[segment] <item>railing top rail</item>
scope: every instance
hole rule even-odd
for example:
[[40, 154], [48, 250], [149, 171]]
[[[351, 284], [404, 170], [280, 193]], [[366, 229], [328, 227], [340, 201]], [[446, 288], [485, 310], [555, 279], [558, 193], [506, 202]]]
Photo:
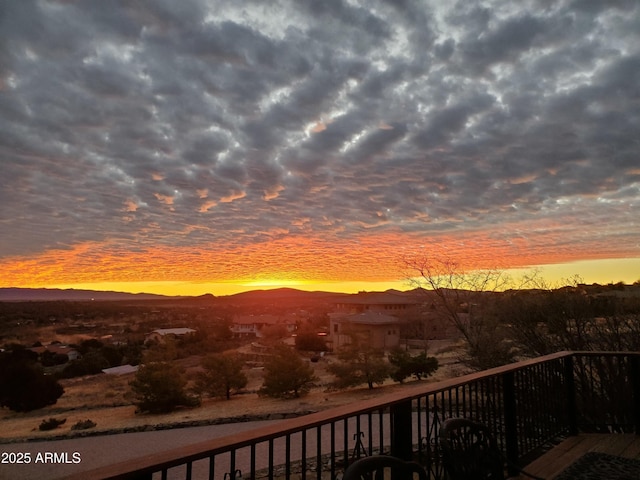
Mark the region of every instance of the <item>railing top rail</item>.
[[590, 356], [588, 357], [597, 356], [640, 356], [640, 351], [571, 351], [570, 353], [574, 356]]
[[346, 418], [374, 411], [379, 411], [395, 405], [422, 397], [435, 394], [481, 380], [525, 369], [531, 366], [569, 357], [578, 356], [626, 355], [639, 356], [640, 352], [597, 352], [589, 351], [581, 352], [563, 351], [522, 361], [483, 371], [420, 386], [404, 388], [400, 391], [352, 404], [326, 410], [299, 417], [284, 420], [278, 423], [231, 435], [119, 463], [68, 477], [69, 480], [78, 480], [86, 478], [106, 479], [111, 478], [127, 479], [126, 472], [156, 471], [163, 468], [168, 468], [234, 449], [240, 448], [340, 421]]

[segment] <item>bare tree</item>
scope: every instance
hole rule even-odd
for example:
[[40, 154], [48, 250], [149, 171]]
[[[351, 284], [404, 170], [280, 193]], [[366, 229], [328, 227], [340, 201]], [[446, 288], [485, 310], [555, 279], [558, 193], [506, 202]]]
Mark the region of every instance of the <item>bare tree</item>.
[[433, 313], [454, 327], [465, 341], [466, 349], [460, 360], [469, 367], [475, 369], [484, 369], [505, 364], [514, 360], [514, 351], [504, 332], [504, 326], [492, 316], [487, 315], [489, 305], [495, 298], [497, 293], [512, 286], [512, 279], [503, 271], [496, 268], [473, 270], [466, 270], [455, 260], [448, 256], [423, 256], [406, 257], [402, 260], [406, 270], [406, 275], [412, 285], [425, 291], [425, 298], [430, 298], [435, 306]]
[[511, 327], [510, 334], [515, 343], [524, 355], [535, 356], [566, 350], [637, 351], [640, 347], [640, 304], [634, 297], [615, 296], [615, 286], [610, 287], [608, 291], [594, 293], [595, 287], [589, 287], [580, 283], [579, 276], [565, 281], [563, 287], [551, 287], [543, 282], [537, 282], [535, 289], [507, 292], [494, 306], [494, 315], [504, 323], [509, 323]]

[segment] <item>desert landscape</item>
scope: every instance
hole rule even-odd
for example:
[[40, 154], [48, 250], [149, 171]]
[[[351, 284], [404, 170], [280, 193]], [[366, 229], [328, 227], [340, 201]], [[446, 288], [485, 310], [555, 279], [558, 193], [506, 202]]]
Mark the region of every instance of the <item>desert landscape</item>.
[[[230, 400], [203, 398], [201, 406], [194, 408], [183, 408], [167, 414], [137, 414], [131, 398], [129, 383], [134, 377], [133, 373], [121, 375], [96, 375], [60, 380], [66, 392], [54, 405], [26, 413], [13, 412], [6, 409], [2, 409], [0, 443], [10, 443], [34, 440], [52, 440], [86, 436], [212, 424], [284, 418], [327, 409], [371, 398], [402, 389], [410, 389], [428, 382], [435, 382], [463, 373], [462, 366], [456, 362], [456, 342], [444, 340], [430, 343], [430, 354], [438, 358], [440, 367], [433, 376], [421, 381], [410, 381], [400, 384], [388, 380], [383, 384], [371, 390], [364, 386], [338, 391], [331, 391], [328, 387], [331, 377], [326, 368], [332, 360], [328, 357], [312, 365], [317, 379], [317, 385], [305, 396], [295, 399], [278, 399], [258, 396], [257, 391], [263, 381], [260, 368], [245, 368], [249, 382], [243, 393], [232, 396]], [[41, 422], [50, 418], [65, 419], [64, 423], [53, 430], [41, 431], [37, 428]], [[196, 368], [200, 361], [198, 355], [178, 361], [187, 372]], [[95, 427], [84, 430], [74, 430], [72, 426], [88, 420], [97, 423]]]

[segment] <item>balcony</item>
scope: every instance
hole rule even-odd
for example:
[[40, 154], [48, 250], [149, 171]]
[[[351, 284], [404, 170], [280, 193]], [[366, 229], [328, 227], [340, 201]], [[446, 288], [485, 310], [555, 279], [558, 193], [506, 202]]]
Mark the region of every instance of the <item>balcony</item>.
[[551, 477], [581, 451], [603, 449], [610, 452], [640, 456], [640, 374], [640, 352], [560, 352], [441, 382], [429, 384], [354, 404], [284, 421], [274, 425], [85, 472], [71, 479], [219, 479], [223, 480], [252, 479], [333, 479], [339, 477], [349, 463], [362, 456], [386, 453], [420, 462], [434, 479], [444, 478], [438, 436], [440, 424], [449, 417], [465, 417], [489, 425], [506, 458], [520, 465], [530, 464], [538, 473]]

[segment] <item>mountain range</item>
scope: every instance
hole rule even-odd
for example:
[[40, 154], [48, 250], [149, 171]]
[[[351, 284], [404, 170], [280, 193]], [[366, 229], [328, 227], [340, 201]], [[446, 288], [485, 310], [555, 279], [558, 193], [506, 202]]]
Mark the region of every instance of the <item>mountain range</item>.
[[137, 300], [158, 300], [176, 298], [162, 295], [143, 293], [130, 293], [110, 291], [101, 291], [74, 289], [22, 288], [0, 288], [0, 301], [106, 301]]
[[[103, 291], [72, 289], [22, 288], [0, 288], [0, 302], [51, 301], [134, 301], [142, 300], [147, 301], [157, 301], [201, 302], [207, 303], [213, 301], [224, 303], [271, 302], [294, 302], [335, 300], [340, 297], [347, 297], [353, 294], [318, 291], [305, 291], [292, 288], [283, 288], [264, 290], [253, 290], [225, 296], [215, 296], [211, 294], [196, 296], [172, 296], [144, 293], [131, 293], [111, 291]], [[389, 290], [384, 293], [399, 295], [412, 295], [416, 291], [403, 292], [395, 290]], [[375, 294], [376, 292], [363, 292], [362, 294]]]

